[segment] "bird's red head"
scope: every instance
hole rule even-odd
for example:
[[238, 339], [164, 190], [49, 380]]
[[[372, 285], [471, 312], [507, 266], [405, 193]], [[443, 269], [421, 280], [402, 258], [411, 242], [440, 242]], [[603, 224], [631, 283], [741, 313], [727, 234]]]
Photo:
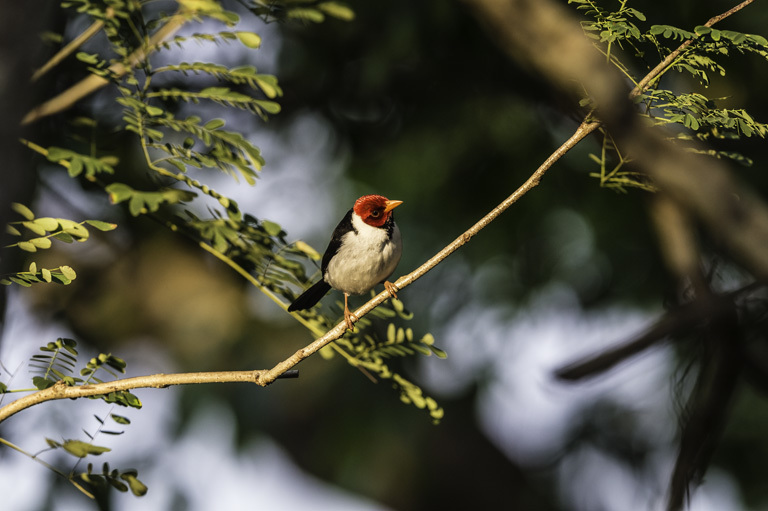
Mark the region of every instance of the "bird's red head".
[[381, 227], [389, 218], [392, 214], [392, 210], [403, 202], [398, 200], [390, 200], [380, 195], [367, 195], [357, 199], [352, 210], [366, 223], [375, 227]]

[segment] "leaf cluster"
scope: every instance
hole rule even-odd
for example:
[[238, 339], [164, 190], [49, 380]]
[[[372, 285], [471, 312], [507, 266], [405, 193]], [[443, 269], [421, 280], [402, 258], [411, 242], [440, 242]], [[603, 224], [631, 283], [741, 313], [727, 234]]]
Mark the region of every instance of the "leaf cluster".
[[[361, 318], [357, 324], [354, 332], [350, 333], [339, 339], [333, 345], [324, 347], [320, 354], [326, 358], [332, 358], [335, 352], [341, 353], [351, 365], [355, 366], [382, 379], [391, 381], [402, 402], [427, 411], [435, 424], [439, 423], [445, 412], [434, 399], [424, 394], [421, 388], [391, 368], [387, 361], [394, 358], [410, 357], [416, 355], [446, 357], [446, 353], [435, 345], [433, 335], [428, 333], [417, 339], [412, 329], [400, 326], [398, 321], [410, 321], [414, 316], [399, 299], [393, 298], [389, 304], [385, 303], [380, 305], [368, 315], [388, 322], [383, 331], [367, 317]], [[339, 314], [343, 311], [343, 303], [339, 302], [335, 306]], [[312, 315], [314, 311], [307, 311], [307, 315]], [[332, 325], [323, 326], [327, 329]]]
[[295, 21], [318, 23], [322, 23], [329, 17], [344, 21], [352, 21], [355, 17], [354, 11], [344, 3], [334, 1], [302, 0], [281, 0], [266, 2], [259, 0], [248, 0], [244, 3], [250, 11], [268, 22], [273, 21], [280, 21], [284, 22]]
[[[116, 224], [106, 222], [98, 220], [87, 220], [80, 222], [62, 218], [44, 217], [38, 217], [25, 205], [18, 203], [12, 203], [12, 209], [21, 216], [22, 220], [10, 223], [5, 227], [9, 235], [26, 238], [16, 243], [8, 245], [3, 248], [11, 248], [16, 247], [24, 251], [32, 253], [51, 248], [53, 239], [67, 243], [84, 242], [89, 238], [90, 234], [87, 225], [101, 231], [109, 231], [116, 228]], [[54, 282], [66, 285], [71, 283], [76, 277], [76, 271], [69, 266], [63, 265], [56, 268], [39, 268], [34, 261], [30, 263], [28, 271], [20, 271], [0, 277], [0, 284], [7, 285], [14, 283], [24, 287], [28, 287], [35, 283], [49, 283]]]
[[[764, 139], [768, 133], [768, 124], [757, 121], [744, 108], [724, 108], [719, 104], [727, 98], [712, 98], [700, 93], [681, 93], [659, 87], [659, 81], [670, 69], [685, 74], [707, 87], [712, 74], [725, 75], [727, 69], [718, 61], [734, 53], [749, 53], [768, 59], [768, 40], [761, 36], [703, 26], [694, 27], [692, 31], [668, 25], [642, 26], [646, 19], [643, 13], [626, 5], [627, 1], [621, 1], [618, 10], [609, 10], [590, 0], [568, 0], [588, 18], [581, 22], [586, 36], [595, 40], [595, 44], [611, 64], [615, 66], [637, 86], [640, 78], [634, 69], [648, 69], [646, 62], [649, 47], [654, 49], [661, 60], [674, 55], [671, 62], [652, 82], [649, 88], [640, 92], [635, 98], [642, 115], [650, 119], [653, 124], [675, 126], [673, 141], [683, 144], [698, 152], [720, 158], [728, 158], [745, 165], [751, 165], [751, 159], [737, 152], [694, 149], [687, 141], [759, 136]], [[600, 166], [600, 171], [590, 174], [600, 179], [600, 185], [622, 191], [633, 187], [651, 191], [655, 188], [646, 177], [626, 170], [625, 164], [631, 161], [631, 155], [622, 154], [610, 135], [603, 130], [603, 144], [599, 155], [592, 154], [591, 158]], [[623, 50], [632, 50], [619, 56], [611, 49], [614, 44]], [[672, 52], [684, 41], [688, 45], [676, 54]], [[586, 98], [581, 104], [586, 105], [591, 102]]]
[[[100, 473], [94, 472], [94, 465], [90, 462], [84, 472], [76, 472], [77, 465], [67, 474], [54, 469], [53, 470], [65, 477], [80, 490], [92, 497], [91, 493], [84, 488], [85, 485], [91, 489], [114, 489], [121, 492], [130, 492], [137, 497], [145, 495], [148, 487], [138, 479], [138, 471], [134, 469], [119, 470], [110, 468], [109, 464], [104, 462]], [[93, 442], [98, 435], [120, 435], [125, 432], [106, 429], [107, 419], [94, 415], [95, 420], [100, 424], [94, 433], [83, 430], [89, 441], [74, 439], [66, 439], [61, 441], [45, 438], [49, 450], [61, 449], [68, 454], [78, 459], [78, 463], [83, 459], [89, 456], [98, 456], [112, 451], [109, 447], [94, 444]], [[123, 426], [130, 425], [131, 421], [126, 417], [109, 412], [108, 417], [113, 423]]]
[[[66, 0], [62, 6], [103, 25], [107, 49], [81, 51], [75, 56], [82, 69], [111, 81], [117, 93], [114, 106], [122, 112], [120, 128], [132, 136], [143, 157], [144, 171], [151, 178], [148, 184], [136, 185], [116, 156], [92, 141], [87, 150], [61, 143], [44, 148], [27, 141], [26, 145], [67, 170], [71, 178], [84, 179], [102, 188], [112, 204], [125, 206], [131, 216], [148, 215], [198, 242], [200, 246], [233, 268], [284, 308], [312, 279], [306, 269], [317, 265], [321, 255], [301, 240], [291, 241], [278, 223], [241, 211], [236, 201], [210, 187], [210, 171], [220, 172], [254, 186], [266, 162], [258, 146], [238, 130], [228, 129], [225, 120], [216, 114], [202, 115], [196, 106], [206, 102], [214, 110], [242, 110], [265, 122], [281, 112], [280, 99], [284, 93], [276, 77], [251, 66], [230, 66], [215, 62], [166, 62], [156, 66], [154, 56], [175, 48], [204, 44], [239, 44], [251, 51], [260, 48], [263, 39], [255, 32], [234, 29], [240, 16], [227, 10], [216, 0], [178, 0], [178, 9], [172, 16], [158, 11], [151, 3], [137, 0]], [[444, 411], [416, 385], [389, 368], [387, 360], [419, 354], [445, 356], [429, 334], [419, 337], [410, 329], [388, 322], [385, 330], [379, 333], [365, 317], [356, 330], [333, 346], [353, 366], [392, 382], [403, 401], [427, 410], [436, 422]], [[33, 357], [36, 388], [44, 389], [60, 381], [72, 386], [102, 381], [103, 374], [114, 378], [124, 373], [125, 363], [111, 354], [101, 354], [78, 366], [75, 341], [60, 338]], [[328, 18], [351, 21], [355, 14], [344, 4], [332, 1], [287, 0], [267, 3], [247, 0], [246, 7], [266, 21], [320, 22]], [[25, 250], [58, 238], [63, 241], [83, 241], [88, 238], [88, 226], [104, 230], [115, 225], [92, 220], [79, 223], [61, 219], [39, 219], [31, 215], [14, 228], [38, 233], [16, 245]], [[156, 37], [172, 19], [191, 23], [213, 20], [226, 26], [224, 30], [207, 30], [187, 35], [164, 38]], [[300, 320], [318, 337], [335, 325], [319, 308], [301, 313]], [[98, 475], [90, 468], [80, 477], [84, 482], [102, 481], [117, 488], [120, 482], [134, 489], [124, 472], [117, 474], [105, 467]], [[28, 273], [14, 275], [10, 282], [56, 279], [70, 271], [64, 269], [40, 271], [33, 265]], [[374, 312], [379, 318], [407, 320], [412, 316], [395, 299], [390, 306], [381, 306]], [[124, 406], [141, 407], [140, 400], [126, 391], [100, 398]], [[63, 442], [59, 447], [90, 455], [97, 454], [79, 444]], [[97, 114], [83, 121], [94, 127], [101, 123]], [[192, 74], [203, 79], [193, 81], [184, 79]]]
[[[38, 349], [42, 352], [31, 356], [30, 365], [31, 370], [37, 374], [32, 380], [34, 386], [39, 390], [43, 390], [61, 382], [69, 386], [75, 386], [93, 383], [102, 383], [105, 381], [97, 376], [99, 371], [107, 373], [113, 378], [117, 378], [118, 374], [124, 374], [126, 366], [125, 361], [111, 354], [100, 354], [92, 358], [78, 371], [78, 358], [77, 344], [75, 340], [66, 338], [59, 338], [54, 342], [50, 342]], [[93, 397], [91, 399], [99, 399], [122, 406], [136, 408], [142, 408], [141, 401], [134, 395], [127, 391], [120, 391]]]

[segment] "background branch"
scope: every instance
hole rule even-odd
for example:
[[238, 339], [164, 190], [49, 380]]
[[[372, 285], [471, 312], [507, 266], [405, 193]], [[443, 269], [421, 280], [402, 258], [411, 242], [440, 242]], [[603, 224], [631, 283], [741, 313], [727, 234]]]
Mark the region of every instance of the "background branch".
[[[58, 113], [70, 107], [80, 100], [110, 83], [105, 77], [91, 74], [53, 98], [39, 105], [28, 112], [21, 122], [22, 125], [30, 124], [44, 117]], [[178, 31], [190, 18], [180, 9], [160, 28], [152, 35], [147, 44], [134, 51], [125, 61], [113, 64], [108, 69], [109, 75], [116, 78], [124, 75], [131, 69], [147, 58], [150, 53], [156, 49], [158, 45]]]
[[[606, 64], [602, 56], [584, 36], [576, 18], [561, 5], [545, 0], [466, 0], [494, 35], [497, 43], [511, 58], [531, 68], [565, 93], [578, 94], [582, 86], [597, 106], [596, 115], [613, 136], [617, 143], [642, 171], [652, 178], [654, 184], [704, 225], [716, 240], [723, 243], [732, 256], [758, 278], [768, 279], [768, 207], [752, 192], [735, 179], [722, 161], [688, 151], [668, 142], [660, 130], [642, 127], [623, 78], [617, 71]], [[736, 12], [751, 2], [747, 1], [709, 20], [713, 24]], [[655, 70], [648, 75], [659, 75]]]
[[[66, 45], [42, 66], [35, 71], [31, 78], [32, 83], [36, 81], [53, 68], [64, 60], [68, 56], [102, 29], [105, 23], [103, 20], [97, 20], [91, 24], [88, 28]], [[110, 17], [112, 10], [110, 7], [107, 11], [107, 16]]]

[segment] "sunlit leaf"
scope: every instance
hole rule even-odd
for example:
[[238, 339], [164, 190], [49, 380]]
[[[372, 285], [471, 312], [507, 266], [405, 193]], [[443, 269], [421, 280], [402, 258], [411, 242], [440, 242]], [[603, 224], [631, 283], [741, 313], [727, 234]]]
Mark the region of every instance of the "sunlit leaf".
[[261, 37], [257, 34], [252, 32], [239, 31], [235, 32], [235, 33], [239, 41], [244, 45], [249, 48], [255, 49], [260, 47], [262, 42]]
[[101, 231], [109, 231], [114, 230], [117, 226], [117, 224], [96, 220], [86, 220], [85, 222], [90, 225]]
[[83, 458], [89, 455], [99, 455], [112, 450], [110, 448], [102, 446], [98, 446], [78, 440], [66, 440], [61, 446], [65, 451], [74, 456], [79, 458]]
[[11, 206], [14, 211], [22, 216], [28, 220], [34, 220], [34, 214], [29, 208], [22, 204], [18, 203], [12, 203]]

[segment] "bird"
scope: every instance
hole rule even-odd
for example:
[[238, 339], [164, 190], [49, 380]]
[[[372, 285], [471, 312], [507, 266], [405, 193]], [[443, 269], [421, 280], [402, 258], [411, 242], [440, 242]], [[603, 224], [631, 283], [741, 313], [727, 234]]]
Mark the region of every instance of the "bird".
[[397, 287], [386, 279], [391, 276], [399, 262], [402, 254], [402, 240], [400, 231], [394, 220], [393, 209], [402, 204], [401, 200], [390, 200], [380, 195], [366, 195], [357, 199], [352, 207], [335, 228], [321, 263], [321, 279], [305, 291], [291, 303], [287, 310], [291, 312], [309, 309], [325, 296], [331, 288], [344, 292], [344, 319], [348, 329], [353, 330], [353, 322], [358, 320], [349, 310], [348, 301], [350, 294], [364, 294], [379, 283], [383, 283], [390, 296], [396, 298]]

